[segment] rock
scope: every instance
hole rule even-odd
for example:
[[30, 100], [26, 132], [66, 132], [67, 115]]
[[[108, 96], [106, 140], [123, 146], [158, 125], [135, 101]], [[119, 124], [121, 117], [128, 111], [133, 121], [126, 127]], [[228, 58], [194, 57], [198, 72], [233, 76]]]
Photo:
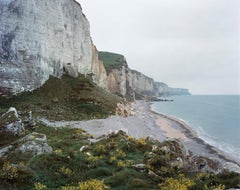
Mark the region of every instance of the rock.
[[165, 146], [164, 146], [160, 148], [160, 150], [166, 152], [164, 153], [169, 153], [171, 151], [170, 148], [171, 147]]
[[178, 157], [179, 158], [175, 158], [177, 159], [173, 162], [171, 162], [171, 166], [174, 167], [178, 167], [176, 168], [180, 169], [184, 167], [184, 162], [182, 158]]
[[153, 145], [152, 148], [152, 152], [156, 152], [158, 150], [158, 146], [157, 145]]
[[82, 152], [90, 146], [83, 146], [78, 150], [81, 152]]
[[1, 158], [7, 155], [9, 151], [11, 151], [14, 147], [11, 145], [8, 146], [1, 149], [0, 150], [0, 158]]
[[56, 104], [59, 104], [59, 101], [57, 97], [56, 97], [52, 99], [52, 102]]
[[123, 117], [127, 117], [134, 114], [132, 112], [131, 109], [131, 108], [129, 104], [117, 103], [116, 114], [122, 116]]
[[240, 166], [238, 164], [231, 162], [224, 162], [223, 165], [223, 170], [226, 169], [230, 171], [232, 171], [240, 174]]
[[63, 68], [64, 74], [68, 75], [74, 78], [77, 78], [78, 77], [78, 73], [76, 69], [70, 64], [72, 63], [69, 63], [63, 66]]
[[21, 135], [25, 131], [22, 120], [20, 119], [18, 114], [16, 108], [11, 107], [9, 110], [0, 117], [0, 131], [5, 131], [13, 133], [15, 135]]
[[47, 138], [45, 134], [42, 134], [34, 132], [26, 136], [18, 141], [19, 144], [15, 151], [17, 152], [28, 153], [29, 153], [33, 155], [37, 155], [45, 153], [50, 153], [53, 151], [52, 147], [50, 147], [47, 143]]
[[145, 164], [137, 164], [132, 166], [135, 168], [141, 170], [143, 170], [147, 168]]
[[192, 167], [189, 168], [189, 170], [196, 172], [206, 172], [215, 173], [215, 174], [220, 172], [221, 170], [220, 164], [221, 165], [218, 161], [219, 160], [210, 160], [212, 159], [196, 156], [194, 156], [190, 158], [190, 161], [188, 165]]
[[148, 174], [150, 177], [157, 177], [159, 176], [152, 171], [150, 170], [149, 169]]

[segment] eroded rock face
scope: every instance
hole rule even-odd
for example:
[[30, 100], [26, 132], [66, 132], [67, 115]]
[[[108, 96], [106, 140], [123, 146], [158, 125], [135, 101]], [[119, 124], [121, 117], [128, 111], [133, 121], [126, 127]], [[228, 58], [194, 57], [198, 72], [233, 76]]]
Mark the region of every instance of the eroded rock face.
[[112, 69], [109, 73], [108, 71], [107, 82], [107, 87], [110, 92], [118, 95], [125, 96], [126, 96], [127, 92], [127, 88], [126, 84], [127, 80], [126, 75], [126, 67], [124, 64], [117, 69]]
[[105, 89], [107, 89], [107, 74], [105, 68], [103, 64], [103, 61], [99, 60], [98, 53], [98, 51], [96, 47], [92, 44], [92, 72], [94, 73], [93, 80], [96, 83], [101, 87]]
[[[64, 71], [75, 71], [69, 73], [76, 76], [76, 72], [83, 74], [105, 72], [101, 65], [97, 70], [98, 64], [98, 58], [94, 56], [93, 45], [91, 40], [88, 21], [82, 12], [81, 6], [76, 1], [72, 0], [2, 0], [0, 3], [0, 96], [7, 95], [11, 93], [16, 94], [25, 91], [30, 91], [39, 87], [52, 75], [56, 77], [61, 77]], [[104, 77], [96, 76], [96, 82], [104, 83]]]

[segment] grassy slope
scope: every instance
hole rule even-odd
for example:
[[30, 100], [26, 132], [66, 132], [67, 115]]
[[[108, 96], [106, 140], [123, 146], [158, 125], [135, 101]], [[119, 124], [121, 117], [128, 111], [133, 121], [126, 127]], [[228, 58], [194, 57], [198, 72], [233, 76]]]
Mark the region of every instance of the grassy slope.
[[76, 79], [68, 76], [64, 76], [60, 79], [52, 77], [40, 88], [32, 92], [23, 93], [20, 96], [14, 97], [7, 101], [5, 100], [0, 100], [0, 112], [6, 111], [9, 107], [13, 106], [23, 113], [27, 113], [32, 110], [34, 116], [43, 116], [55, 120], [78, 120], [105, 117], [115, 112], [116, 103], [121, 100], [117, 98], [108, 93], [96, 85], [91, 81], [90, 76], [86, 78], [81, 75]]
[[[152, 150], [152, 145], [156, 145], [162, 147], [170, 144], [177, 150], [175, 145], [170, 142], [159, 143], [159, 142], [143, 139], [138, 140], [127, 136], [121, 132], [117, 135], [113, 135], [109, 138], [90, 145], [88, 139], [90, 135], [79, 129], [69, 129], [71, 128], [56, 129], [43, 126], [39, 123], [39, 127], [34, 131], [47, 134], [48, 140], [48, 144], [53, 147], [54, 152], [50, 154], [46, 154], [33, 157], [26, 154], [12, 153], [4, 160], [0, 160], [0, 169], [6, 160], [11, 163], [16, 164], [22, 163], [22, 169], [18, 170], [19, 174], [16, 178], [7, 180], [2, 178], [0, 173], [0, 189], [22, 189], [26, 190], [34, 189], [34, 183], [39, 182], [45, 185], [52, 190], [60, 189], [68, 184], [72, 186], [77, 186], [78, 182], [93, 179], [104, 180], [105, 184], [114, 190], [129, 189], [144, 189], [148, 190], [161, 188], [157, 184], [163, 184], [170, 177], [177, 179], [179, 174], [183, 174], [195, 184], [189, 189], [214, 190], [213, 185], [223, 184], [227, 187], [234, 187], [239, 181], [239, 176], [232, 173], [224, 173], [217, 176], [210, 174], [200, 174], [188, 173], [187, 171], [173, 167], [169, 164], [169, 160], [174, 159], [180, 155], [181, 151], [167, 153], [160, 151], [149, 154]], [[133, 164], [140, 164], [141, 162], [145, 164], [160, 176], [149, 176], [147, 170], [142, 172], [132, 167]], [[84, 145], [89, 146], [82, 152], [78, 151]], [[32, 130], [27, 131], [32, 133]], [[181, 190], [174, 188], [174, 190]]]

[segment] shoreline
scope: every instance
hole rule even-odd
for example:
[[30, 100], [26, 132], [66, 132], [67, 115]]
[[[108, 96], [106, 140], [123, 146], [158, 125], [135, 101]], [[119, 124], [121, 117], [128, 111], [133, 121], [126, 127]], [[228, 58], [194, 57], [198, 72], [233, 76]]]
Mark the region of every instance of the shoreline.
[[[204, 147], [208, 152], [209, 155], [204, 155], [204, 156], [212, 158], [214, 158], [216, 157], [221, 159], [222, 160], [236, 164], [240, 167], [240, 160], [236, 160], [226, 153], [225, 153], [216, 147], [210, 144], [199, 137], [196, 131], [193, 130], [187, 123], [183, 121], [179, 118], [172, 116], [166, 115], [158, 112], [151, 107], [151, 105], [154, 103], [150, 102], [152, 103], [148, 103], [150, 112], [152, 112], [157, 115], [158, 115], [163, 118], [171, 121], [172, 122], [177, 124], [180, 128], [181, 129], [175, 129], [180, 131], [179, 132], [184, 134], [186, 138], [185, 139], [181, 138], [187, 144], [189, 144], [188, 141], [193, 141], [197, 144]], [[164, 130], [165, 128], [166, 127], [158, 126]], [[196, 154], [200, 154], [197, 152], [193, 151], [195, 155]], [[167, 136], [170, 138], [180, 138], [178, 137], [171, 137]], [[192, 152], [191, 148], [190, 149]]]
[[135, 138], [143, 138], [150, 137], [161, 142], [171, 139], [179, 139], [193, 155], [205, 157], [220, 162], [221, 168], [225, 168], [235, 172], [240, 173], [240, 163], [229, 157], [220, 151], [216, 148], [210, 145], [203, 140], [198, 137], [196, 132], [189, 126], [184, 122], [177, 118], [161, 114], [151, 109], [151, 102], [148, 102], [139, 100], [130, 104], [132, 115], [127, 117], [123, 117], [116, 115], [111, 116], [105, 119], [97, 119], [85, 121], [50, 121], [43, 118], [39, 118], [38, 120], [48, 126], [56, 128], [61, 128], [67, 126], [73, 128], [80, 128], [93, 135], [93, 136], [96, 141], [104, 135], [108, 134], [112, 132], [121, 130], [127, 133], [126, 134]]

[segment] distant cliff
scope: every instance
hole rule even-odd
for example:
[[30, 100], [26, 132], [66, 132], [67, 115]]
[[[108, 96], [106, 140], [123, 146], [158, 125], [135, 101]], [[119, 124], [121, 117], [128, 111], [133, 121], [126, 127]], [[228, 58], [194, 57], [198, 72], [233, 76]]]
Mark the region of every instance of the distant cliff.
[[187, 89], [175, 88], [170, 88], [167, 84], [160, 82], [156, 82], [151, 78], [137, 71], [130, 69], [127, 64], [126, 60], [124, 56], [119, 54], [108, 52], [99, 52], [99, 59], [102, 60], [107, 71], [107, 89], [111, 92], [123, 96], [128, 96], [132, 97], [134, 96], [137, 98], [142, 98], [146, 96], [158, 96], [181, 95], [186, 95], [190, 94]]
[[147, 96], [153, 96], [177, 94], [186, 94], [186, 90], [176, 89], [169, 88], [166, 84], [156, 82], [152, 79], [137, 71], [131, 70], [128, 66], [125, 57], [122, 55], [106, 52], [99, 52], [93, 43], [90, 35], [89, 22], [83, 13], [80, 4], [73, 0], [23, 0], [0, 0], [0, 97], [15, 94], [19, 94], [26, 91], [32, 91], [40, 87], [52, 76], [59, 78], [64, 74], [77, 77], [79, 73], [85, 75], [90, 74], [94, 82], [99, 86], [115, 94], [140, 98]]

